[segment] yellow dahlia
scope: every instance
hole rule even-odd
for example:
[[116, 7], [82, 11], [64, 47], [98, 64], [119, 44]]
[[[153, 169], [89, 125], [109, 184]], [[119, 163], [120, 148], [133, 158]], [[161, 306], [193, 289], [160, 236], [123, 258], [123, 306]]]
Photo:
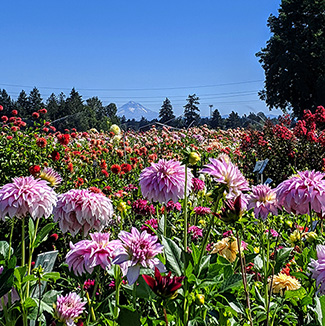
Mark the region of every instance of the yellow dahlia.
[[[290, 290], [290, 291], [299, 289], [301, 286], [300, 282], [297, 279], [283, 273], [279, 273], [279, 274], [274, 276], [273, 280], [272, 289], [273, 293], [278, 293], [282, 296], [286, 290]], [[270, 281], [269, 279], [269, 283], [270, 285]]]

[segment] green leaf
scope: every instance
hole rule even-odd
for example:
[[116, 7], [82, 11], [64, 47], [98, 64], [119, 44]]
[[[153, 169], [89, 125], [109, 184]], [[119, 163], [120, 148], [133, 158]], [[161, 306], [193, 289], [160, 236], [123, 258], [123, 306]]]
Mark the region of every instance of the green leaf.
[[285, 291], [285, 297], [286, 299], [290, 298], [294, 298], [297, 299], [297, 298], [301, 299], [306, 296], [306, 290], [302, 287], [299, 289], [295, 290], [291, 290]]
[[52, 306], [52, 304], [56, 302], [57, 298], [57, 296], [61, 294], [61, 291], [51, 290], [49, 291], [47, 291], [43, 296], [42, 301], [51, 306]]
[[32, 307], [36, 307], [37, 305], [36, 301], [32, 298], [28, 297], [24, 302], [24, 305], [25, 309], [31, 308]]
[[195, 318], [191, 320], [188, 322], [188, 326], [205, 326], [206, 324], [204, 320], [200, 317], [195, 317]]
[[35, 228], [32, 218], [29, 218], [29, 225], [28, 223], [29, 229], [28, 227], [30, 241], [32, 241], [32, 239], [34, 239]]
[[16, 267], [14, 271], [14, 275], [20, 284], [21, 283], [22, 283], [23, 278], [25, 275], [27, 270], [27, 266], [25, 265], [26, 266]]
[[14, 269], [5, 269], [4, 267], [4, 269], [0, 275], [0, 298], [4, 295], [10, 291], [14, 283]]
[[34, 249], [35, 248], [42, 242], [46, 240], [49, 233], [53, 228], [55, 225], [55, 223], [50, 223], [46, 225], [38, 232], [34, 245]]
[[119, 326], [130, 326], [132, 323], [132, 326], [141, 326], [140, 317], [139, 313], [137, 311], [133, 311], [133, 309], [129, 307], [123, 306], [124, 307], [120, 307], [120, 313], [118, 319], [117, 319]]
[[322, 297], [315, 296], [316, 308], [317, 315], [320, 325], [325, 326], [325, 296], [320, 296]]
[[240, 287], [242, 284], [242, 276], [238, 274], [233, 274], [235, 275], [232, 275], [223, 282], [219, 290], [220, 292], [224, 292], [231, 289]]
[[182, 275], [183, 268], [183, 264], [181, 260], [182, 252], [182, 251], [174, 241], [168, 238], [166, 238], [162, 236], [162, 243], [164, 247], [164, 251], [166, 256], [166, 268], [171, 271], [178, 276]]
[[289, 257], [293, 249], [294, 248], [282, 248], [277, 252], [276, 259], [276, 263], [274, 269], [274, 273], [277, 274], [279, 273], [282, 268], [284, 263]]
[[[0, 241], [0, 260], [2, 260], [3, 258], [3, 260], [7, 259], [9, 252], [9, 244], [5, 241]], [[11, 253], [13, 253], [13, 249], [11, 247]]]
[[47, 272], [43, 274], [41, 280], [44, 281], [48, 281], [53, 280], [55, 281], [59, 279], [60, 277], [60, 273], [58, 272]]

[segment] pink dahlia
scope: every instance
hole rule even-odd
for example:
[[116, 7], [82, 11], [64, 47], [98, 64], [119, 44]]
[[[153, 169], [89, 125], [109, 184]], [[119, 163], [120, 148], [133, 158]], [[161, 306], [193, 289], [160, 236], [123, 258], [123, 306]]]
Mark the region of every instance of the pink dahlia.
[[198, 178], [192, 178], [192, 191], [194, 192], [198, 192], [204, 189], [205, 187], [205, 182], [202, 180]]
[[56, 194], [46, 181], [40, 179], [36, 179], [32, 176], [27, 177], [20, 177], [12, 178], [13, 182], [4, 185], [0, 190], [0, 219], [5, 220], [6, 215], [12, 218], [15, 216], [19, 218], [25, 217], [28, 214], [35, 219], [43, 217], [49, 217], [52, 213], [53, 208], [57, 202], [57, 198]]
[[138, 199], [132, 203], [132, 209], [135, 213], [139, 215], [144, 216], [154, 215], [155, 213], [155, 209], [153, 205], [148, 203], [148, 200]]
[[199, 216], [203, 216], [207, 215], [211, 213], [211, 209], [208, 207], [198, 206], [193, 208], [194, 212]]
[[111, 221], [113, 214], [113, 208], [110, 199], [99, 193], [95, 193], [85, 189], [73, 189], [65, 193], [58, 196], [58, 203], [54, 210], [54, 221], [59, 222], [59, 226], [63, 233], [70, 232], [73, 237], [82, 230], [85, 237], [88, 234], [89, 230], [93, 228], [98, 231], [99, 231]]
[[192, 234], [191, 235], [192, 240], [197, 240], [198, 238], [203, 236], [203, 232], [202, 229], [194, 225], [188, 228], [188, 233]]
[[269, 213], [276, 215], [278, 214], [278, 205], [275, 190], [268, 185], [258, 185], [256, 186], [252, 186], [252, 193], [247, 196], [248, 201], [248, 205], [247, 210], [254, 208], [254, 213], [256, 218], [261, 217], [265, 221]]
[[287, 212], [292, 212], [295, 214], [309, 214], [309, 205], [311, 209], [318, 213], [325, 212], [325, 174], [320, 172], [310, 171], [306, 171], [302, 171], [278, 185], [275, 190], [277, 195], [278, 204], [284, 207]]
[[92, 273], [95, 266], [101, 266], [105, 270], [111, 267], [112, 259], [115, 258], [115, 254], [119, 249], [123, 250], [122, 244], [119, 240], [115, 240], [109, 241], [110, 235], [109, 233], [94, 233], [90, 234], [91, 240], [82, 240], [73, 245], [70, 241], [70, 250], [66, 257], [66, 261], [69, 267], [69, 270], [73, 270], [76, 275], [81, 275], [86, 272], [90, 274]]
[[78, 294], [73, 292], [65, 296], [60, 295], [57, 297], [57, 301], [55, 307], [55, 315], [59, 322], [61, 322], [68, 326], [76, 325], [77, 320], [85, 309], [86, 301], [82, 301]]
[[127, 271], [126, 273], [129, 284], [131, 285], [136, 282], [140, 273], [140, 267], [155, 269], [153, 268], [157, 267], [161, 272], [165, 271], [164, 265], [155, 256], [162, 252], [163, 248], [161, 244], [157, 243], [159, 237], [151, 235], [144, 230], [141, 234], [136, 228], [132, 227], [131, 233], [124, 231], [120, 231], [119, 237], [121, 241], [124, 248], [124, 251], [116, 256], [116, 257], [113, 261], [114, 264], [128, 263]]
[[51, 186], [55, 187], [59, 185], [62, 181], [62, 176], [61, 178], [60, 174], [50, 167], [45, 167], [41, 172], [39, 177], [44, 180], [48, 181]]
[[322, 295], [325, 294], [325, 246], [323, 245], [318, 245], [316, 246], [317, 256], [317, 260], [311, 259], [311, 261], [309, 269], [312, 273], [312, 278], [316, 279], [316, 288], [320, 287], [319, 291]]
[[233, 199], [239, 196], [242, 191], [247, 191], [250, 189], [247, 181], [240, 171], [236, 165], [232, 163], [227, 155], [220, 155], [217, 159], [210, 158], [211, 163], [204, 166], [200, 173], [206, 173], [212, 176], [214, 180], [219, 183], [226, 184], [228, 188], [226, 192], [226, 199]]
[[152, 219], [147, 220], [143, 223], [145, 224], [141, 226], [141, 231], [145, 231], [144, 230], [153, 235], [155, 235], [155, 234], [152, 230], [152, 229], [157, 230], [158, 228], [158, 220], [154, 218]]
[[[156, 163], [151, 163], [151, 166], [144, 169], [140, 175], [139, 182], [143, 196], [152, 201], [157, 201], [161, 203], [166, 203], [170, 200], [176, 202], [184, 197], [185, 189], [185, 166], [178, 161], [161, 159]], [[190, 170], [187, 171], [187, 192], [189, 193], [191, 189], [193, 176]]]

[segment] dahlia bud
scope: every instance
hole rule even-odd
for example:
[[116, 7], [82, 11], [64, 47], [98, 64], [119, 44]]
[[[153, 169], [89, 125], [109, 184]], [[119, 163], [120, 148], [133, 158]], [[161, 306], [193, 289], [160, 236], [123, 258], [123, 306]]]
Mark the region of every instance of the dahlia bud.
[[196, 304], [199, 305], [204, 305], [205, 300], [205, 296], [202, 294], [198, 294], [200, 293], [196, 294], [195, 301]]
[[122, 202], [119, 202], [117, 206], [117, 210], [118, 210], [122, 213], [126, 211], [126, 203], [124, 201], [120, 201]]
[[196, 152], [191, 152], [189, 155], [189, 162], [191, 165], [195, 165], [199, 162], [201, 158], [199, 154]]
[[306, 238], [307, 242], [312, 243], [316, 240], [318, 236], [316, 232], [310, 231], [312, 232], [308, 232], [306, 235]]
[[222, 210], [222, 212], [220, 218], [226, 223], [233, 223], [237, 221], [241, 217], [243, 213], [243, 209], [241, 195], [240, 195], [233, 201], [231, 200], [225, 201], [225, 206]]

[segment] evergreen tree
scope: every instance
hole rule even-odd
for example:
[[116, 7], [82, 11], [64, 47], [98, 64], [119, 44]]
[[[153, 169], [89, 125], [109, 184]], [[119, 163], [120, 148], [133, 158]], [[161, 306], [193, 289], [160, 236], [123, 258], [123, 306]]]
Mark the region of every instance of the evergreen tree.
[[28, 97], [29, 106], [28, 107], [26, 111], [27, 114], [26, 117], [29, 118], [31, 117], [32, 113], [37, 111], [43, 108], [44, 106], [41, 95], [39, 91], [35, 86], [30, 93]]
[[174, 119], [175, 117], [172, 106], [170, 101], [166, 96], [166, 98], [163, 103], [159, 112], [159, 114], [160, 122], [163, 123], [169, 122], [169, 121]]
[[66, 99], [65, 104], [65, 115], [70, 115], [75, 114], [82, 111], [83, 109], [83, 103], [82, 96], [73, 88], [70, 93], [69, 97]]
[[31, 117], [27, 115], [30, 111], [30, 103], [27, 95], [25, 91], [23, 90], [22, 90], [19, 95], [16, 102], [16, 106], [18, 110], [21, 117], [26, 117], [30, 118]]
[[227, 129], [231, 129], [236, 128], [241, 126], [241, 119], [237, 112], [232, 111], [229, 116], [226, 120], [226, 127]]
[[288, 108], [292, 108], [295, 116], [299, 118], [303, 115], [303, 110], [308, 109], [315, 110], [318, 105], [325, 105], [325, 34], [324, 30], [325, 22], [325, 0], [282, 0], [278, 17], [271, 15], [268, 20], [268, 26], [273, 34], [267, 43], [266, 47], [256, 54], [265, 72], [265, 88], [259, 93], [262, 100], [265, 100], [267, 105], [270, 109], [275, 108], [279, 108], [284, 111]]
[[[104, 107], [104, 108], [106, 116], [108, 117], [112, 125], [113, 124], [118, 124], [122, 123], [117, 115], [117, 107], [115, 103], [111, 103]], [[124, 124], [126, 122], [126, 118], [125, 120]]]
[[200, 111], [197, 105], [199, 105], [199, 97], [195, 96], [197, 95], [195, 94], [188, 96], [187, 101], [188, 102], [184, 107], [184, 111], [185, 125], [186, 127], [198, 125], [200, 119], [200, 115], [196, 112], [200, 112]]
[[59, 103], [57, 98], [55, 94], [53, 92], [47, 100], [46, 103], [47, 112], [47, 116], [49, 120], [54, 121], [60, 117], [59, 114]]
[[222, 118], [218, 109], [215, 109], [213, 112], [211, 122], [211, 127], [215, 129], [218, 128], [222, 129], [224, 124], [223, 122], [223, 118]]
[[11, 111], [16, 108], [14, 103], [11, 98], [8, 94], [5, 89], [1, 90], [0, 88], [0, 105], [4, 106], [3, 107], [3, 111], [1, 111], [1, 114], [4, 115], [8, 116], [11, 115]]

